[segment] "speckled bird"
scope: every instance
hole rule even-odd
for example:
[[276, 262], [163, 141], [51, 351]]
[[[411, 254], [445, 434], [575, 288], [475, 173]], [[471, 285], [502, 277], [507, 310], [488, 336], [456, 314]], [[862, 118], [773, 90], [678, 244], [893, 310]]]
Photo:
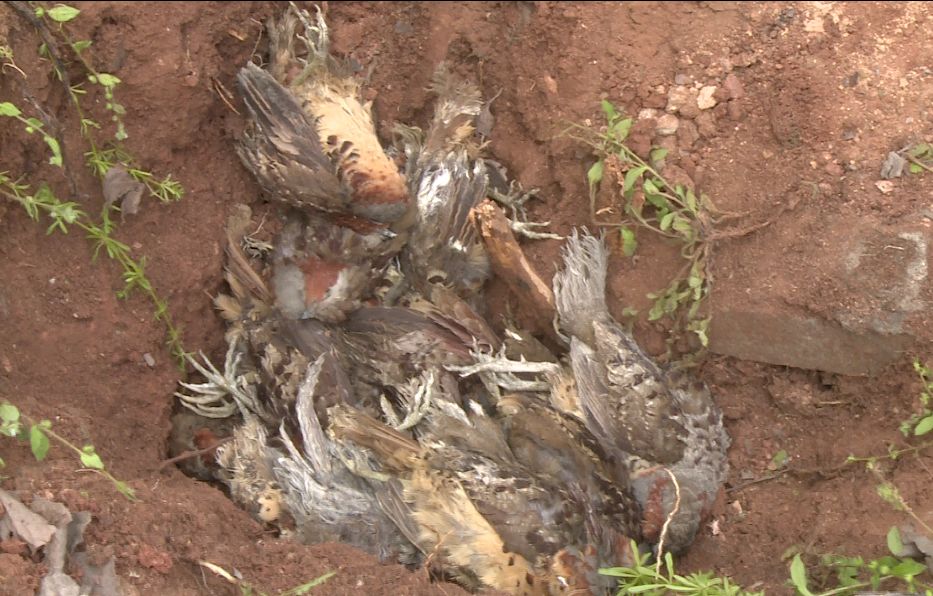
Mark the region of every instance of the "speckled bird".
[[570, 348], [569, 358], [578, 401], [577, 408], [586, 425], [611, 457], [629, 460], [632, 470], [632, 488], [643, 509], [642, 534], [647, 541], [656, 542], [664, 522], [674, 507], [676, 499], [673, 475], [680, 490], [680, 506], [670, 525], [666, 545], [673, 552], [682, 552], [693, 540], [704, 518], [708, 513], [728, 473], [727, 451], [730, 441], [722, 422], [722, 416], [706, 386], [686, 373], [662, 368], [643, 352], [628, 332], [611, 317], [605, 301], [608, 252], [602, 239], [586, 234], [575, 234], [567, 240], [563, 253], [564, 267], [554, 278], [554, 290], [560, 330], [569, 336]]
[[[271, 43], [268, 71], [250, 63], [238, 74], [238, 84], [251, 117], [251, 124], [239, 149], [240, 156], [272, 199], [306, 210], [325, 214], [333, 221], [362, 233], [384, 228], [394, 234], [403, 232], [411, 222], [412, 204], [404, 177], [382, 147], [376, 134], [370, 104], [362, 101], [359, 80], [348, 66], [330, 53], [328, 28], [319, 10], [314, 17], [292, 5], [280, 19], [271, 19], [266, 27]], [[307, 52], [302, 56], [295, 47], [300, 38]]]

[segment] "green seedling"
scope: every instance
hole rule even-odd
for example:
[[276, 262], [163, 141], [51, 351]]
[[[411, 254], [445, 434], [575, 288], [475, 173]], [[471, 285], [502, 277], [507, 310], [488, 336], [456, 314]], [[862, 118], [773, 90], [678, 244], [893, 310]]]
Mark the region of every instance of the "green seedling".
[[[701, 307], [709, 293], [708, 260], [714, 208], [709, 198], [679, 184], [673, 184], [660, 173], [658, 165], [665, 159], [667, 152], [664, 148], [653, 149], [647, 162], [631, 150], [626, 143], [633, 121], [621, 113], [610, 101], [602, 100], [602, 110], [606, 119], [606, 126], [597, 131], [589, 127], [573, 124], [569, 130], [575, 133], [570, 136], [593, 147], [597, 160], [587, 172], [590, 200], [591, 219], [595, 225], [619, 227], [622, 252], [627, 256], [635, 255], [638, 247], [636, 229], [642, 229], [679, 243], [685, 264], [665, 289], [647, 295], [654, 301], [647, 318], [653, 321], [666, 316], [682, 322], [686, 329], [694, 333], [705, 348], [708, 344], [709, 318], [701, 316]], [[618, 186], [625, 219], [618, 222], [599, 221], [595, 202], [601, 186], [611, 182]]]
[[[31, 452], [37, 461], [44, 461], [50, 449], [50, 438], [72, 451], [77, 455], [83, 467], [103, 476], [112, 482], [116, 489], [128, 499], [132, 501], [136, 501], [135, 492], [127, 483], [117, 479], [107, 471], [103, 462], [93, 445], [89, 444], [79, 447], [52, 430], [52, 423], [47, 419], [35, 420], [21, 412], [18, 407], [8, 402], [3, 402], [0, 406], [0, 435], [6, 436], [29, 442]], [[0, 458], [0, 467], [5, 466], [5, 462]]]
[[[59, 200], [47, 183], [41, 182], [33, 190], [31, 185], [7, 172], [0, 172], [0, 195], [22, 206], [31, 219], [40, 222], [42, 214], [51, 220], [46, 233], [56, 232], [67, 233], [70, 226], [78, 226], [93, 244], [95, 260], [102, 250], [122, 267], [124, 286], [116, 295], [125, 300], [135, 289], [144, 293], [154, 305], [154, 318], [165, 326], [168, 348], [183, 370], [186, 361], [179, 328], [172, 321], [167, 302], [155, 290], [145, 272], [146, 258], [134, 259], [129, 247], [114, 237], [115, 225], [111, 215], [118, 206], [106, 204], [102, 211], [100, 221], [96, 223], [76, 202]], [[62, 25], [79, 16], [80, 10], [60, 4], [48, 9], [36, 6], [35, 13], [50, 33], [56, 35], [64, 47], [69, 47], [87, 72], [87, 83], [102, 90], [107, 109], [115, 126], [114, 139], [102, 147], [97, 138], [101, 125], [86, 115], [82, 107], [82, 97], [88, 93], [83, 83], [66, 85], [80, 124], [80, 131], [89, 148], [84, 154], [86, 163], [93, 173], [103, 180], [114, 167], [122, 167], [153, 196], [164, 202], [179, 200], [184, 194], [183, 187], [169, 175], [161, 180], [149, 172], [136, 166], [133, 158], [120, 144], [127, 136], [124, 122], [125, 108], [115, 100], [115, 92], [121, 80], [113, 75], [97, 71], [84, 53], [91, 45], [91, 41], [73, 41]], [[0, 116], [20, 121], [27, 134], [40, 134], [51, 152], [50, 164], [63, 170], [64, 158], [61, 143], [48, 129], [47, 123], [26, 114], [13, 102], [0, 102]], [[13, 62], [12, 50], [5, 46], [0, 49], [0, 62], [19, 71]], [[58, 65], [60, 60], [51, 60], [56, 75], [64, 82], [70, 81]], [[51, 58], [54, 52], [44, 43], [39, 52]]]
[[729, 578], [715, 577], [712, 573], [704, 572], [682, 575], [675, 573], [673, 558], [669, 552], [664, 555], [664, 572], [657, 566], [648, 565], [650, 555], [640, 553], [637, 544], [633, 541], [630, 546], [635, 560], [631, 567], [604, 568], [599, 570], [600, 574], [613, 577], [618, 581], [618, 596], [629, 594], [643, 594], [647, 596], [662, 596], [673, 593], [691, 596], [750, 596], [762, 594], [764, 592], [748, 592], [733, 583]]

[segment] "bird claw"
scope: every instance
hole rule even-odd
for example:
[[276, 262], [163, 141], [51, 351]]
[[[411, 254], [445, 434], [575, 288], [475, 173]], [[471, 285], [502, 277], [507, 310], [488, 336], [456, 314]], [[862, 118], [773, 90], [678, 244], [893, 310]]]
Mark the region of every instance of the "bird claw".
[[515, 233], [531, 239], [544, 239], [563, 240], [564, 236], [549, 232], [538, 232], [533, 229], [537, 227], [544, 228], [550, 225], [550, 221], [544, 222], [538, 222], [516, 221], [510, 219], [510, 227]]
[[262, 259], [269, 253], [274, 250], [274, 246], [270, 243], [255, 238], [249, 235], [245, 235], [241, 240], [241, 244], [245, 253], [252, 258]]
[[[174, 392], [183, 405], [201, 416], [209, 418], [226, 418], [238, 411], [245, 413], [258, 406], [253, 389], [245, 380], [243, 376], [237, 374], [241, 355], [236, 349], [236, 343], [231, 343], [226, 354], [223, 372], [219, 371], [210, 361], [203, 352], [199, 352], [203, 365], [190, 355], [186, 355], [187, 361], [206, 379], [206, 383], [179, 383], [183, 388], [192, 393]], [[228, 395], [233, 401], [227, 400]]]
[[536, 188], [526, 192], [516, 180], [509, 182], [509, 189], [507, 193], [503, 193], [492, 187], [488, 193], [493, 200], [510, 210], [512, 216], [507, 218], [510, 223], [510, 227], [514, 233], [532, 239], [550, 239], [561, 240], [565, 237], [553, 233], [537, 231], [533, 228], [546, 228], [551, 222], [527, 222], [527, 212], [524, 205], [531, 199], [536, 197], [541, 190]]
[[392, 406], [383, 395], [380, 399], [380, 404], [387, 421], [396, 431], [405, 431], [411, 429], [422, 421], [432, 405], [436, 384], [436, 376], [434, 370], [427, 370], [420, 379], [413, 379], [405, 390], [401, 391], [407, 412], [404, 419], [400, 420], [398, 415]]
[[460, 373], [461, 378], [477, 374], [486, 387], [494, 396], [499, 397], [502, 389], [515, 392], [547, 392], [549, 388], [549, 382], [543, 380], [535, 379], [523, 379], [516, 375], [524, 373], [539, 375], [555, 374], [559, 372], [560, 368], [558, 364], [549, 362], [529, 362], [523, 359], [517, 361], [508, 359], [503, 349], [497, 354], [493, 355], [476, 350], [472, 353], [476, 360], [475, 364], [464, 366], [449, 365], [445, 367], [448, 371]]
[[320, 9], [316, 5], [316, 24], [312, 24], [308, 12], [297, 7], [293, 1], [289, 3], [296, 16], [304, 27], [304, 35], [296, 34], [296, 37], [304, 43], [308, 51], [308, 55], [301, 73], [294, 80], [292, 86], [300, 85], [329, 57], [329, 31]]

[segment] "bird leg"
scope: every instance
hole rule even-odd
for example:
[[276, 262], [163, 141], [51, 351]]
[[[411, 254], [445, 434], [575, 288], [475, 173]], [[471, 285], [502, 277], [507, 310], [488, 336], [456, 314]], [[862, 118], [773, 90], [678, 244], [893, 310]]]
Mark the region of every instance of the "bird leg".
[[509, 190], [505, 194], [492, 187], [488, 190], [490, 198], [510, 210], [511, 214], [509, 220], [511, 229], [517, 234], [533, 239], [550, 239], [563, 240], [562, 236], [548, 232], [537, 232], [534, 228], [545, 228], [550, 225], [550, 221], [544, 222], [527, 222], [527, 212], [525, 208], [525, 203], [532, 198], [536, 197], [540, 189], [532, 189], [526, 192], [516, 180], [512, 180], [509, 184]]
[[[241, 355], [237, 350], [235, 341], [229, 347], [226, 355], [223, 372], [219, 371], [202, 352], [199, 352], [204, 366], [190, 355], [186, 355], [187, 360], [207, 381], [199, 384], [180, 382], [179, 384], [191, 393], [174, 392], [183, 405], [201, 416], [209, 418], [225, 418], [234, 414], [238, 409], [243, 414], [257, 410], [258, 406], [254, 387], [248, 383], [243, 375], [239, 375], [238, 371]], [[232, 397], [232, 402], [224, 398], [228, 396]]]
[[534, 379], [530, 380], [521, 378], [517, 375], [522, 373], [539, 375], [544, 374], [556, 374], [560, 369], [559, 364], [548, 362], [529, 362], [523, 359], [517, 361], [508, 359], [503, 349], [494, 355], [476, 350], [472, 353], [477, 362], [471, 365], [463, 366], [449, 365], [445, 367], [448, 371], [460, 373], [461, 378], [477, 374], [490, 392], [497, 397], [501, 395], [500, 389], [515, 392], [545, 392], [549, 390], [549, 384], [546, 380]]
[[329, 34], [327, 25], [319, 7], [316, 7], [316, 24], [312, 24], [307, 12], [297, 7], [294, 2], [290, 2], [291, 9], [304, 27], [306, 35], [296, 34], [296, 36], [303, 41], [308, 51], [308, 55], [301, 73], [294, 80], [292, 85], [297, 86], [303, 83], [321, 64], [325, 63], [329, 54]]
[[380, 397], [380, 404], [387, 421], [396, 431], [405, 431], [412, 428], [422, 421], [432, 404], [437, 385], [435, 372], [431, 369], [423, 373], [421, 378], [411, 380], [407, 387], [400, 389], [404, 407], [407, 412], [403, 420], [399, 420], [399, 416], [384, 395]]

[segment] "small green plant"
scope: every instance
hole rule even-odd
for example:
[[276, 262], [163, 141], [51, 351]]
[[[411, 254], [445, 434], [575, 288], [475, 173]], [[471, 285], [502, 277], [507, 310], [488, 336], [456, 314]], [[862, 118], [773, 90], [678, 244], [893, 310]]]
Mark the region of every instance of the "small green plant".
[[[161, 179], [135, 165], [132, 157], [120, 144], [128, 137], [123, 119], [125, 108], [115, 100], [115, 91], [121, 80], [113, 75], [97, 71], [84, 54], [91, 45], [91, 41], [72, 41], [63, 25], [77, 17], [80, 11], [70, 6], [59, 4], [52, 8], [35, 7], [35, 15], [48, 32], [64, 42], [87, 72], [87, 82], [103, 92], [105, 109], [109, 111], [115, 127], [114, 138], [103, 146], [96, 137], [102, 126], [87, 116], [82, 107], [82, 97], [87, 94], [85, 83], [71, 84], [57, 51], [58, 44], [43, 43], [39, 53], [51, 59], [55, 74], [65, 84], [79, 119], [82, 138], [88, 143], [89, 149], [84, 155], [86, 163], [94, 174], [104, 180], [113, 168], [121, 167], [153, 196], [164, 202], [181, 199], [184, 188], [169, 175]], [[168, 347], [180, 366], [184, 369], [187, 354], [182, 345], [180, 329], [173, 322], [166, 302], [155, 290], [145, 273], [146, 259], [134, 259], [128, 246], [114, 238], [115, 224], [111, 216], [112, 212], [121, 208], [106, 199], [99, 222], [95, 222], [76, 202], [59, 200], [46, 182], [39, 183], [34, 191], [30, 185], [6, 172], [0, 172], [0, 195], [21, 205], [32, 220], [40, 221], [42, 214], [51, 220], [47, 233], [58, 231], [66, 234], [70, 225], [80, 227], [93, 244], [95, 261], [102, 250], [122, 267], [124, 287], [116, 293], [123, 300], [134, 290], [142, 291], [152, 303], [156, 320], [165, 325]], [[0, 102], [0, 117], [12, 118], [20, 122], [28, 134], [40, 134], [51, 152], [50, 164], [64, 170], [64, 162], [61, 143], [48, 129], [47, 123], [26, 114], [13, 102]], [[0, 61], [22, 73], [13, 63], [13, 51], [4, 45], [0, 50]]]
[[[103, 461], [97, 453], [93, 445], [89, 444], [79, 447], [52, 430], [51, 422], [47, 419], [35, 420], [21, 412], [18, 407], [8, 402], [3, 402], [0, 406], [0, 435], [7, 436], [29, 442], [31, 450], [37, 461], [43, 461], [47, 455], [50, 448], [50, 438], [71, 450], [76, 454], [84, 467], [103, 476], [112, 482], [117, 490], [129, 500], [136, 500], [134, 490], [126, 483], [117, 479], [106, 470]], [[0, 458], [0, 467], [5, 467], [5, 462]]]
[[906, 153], [906, 159], [910, 162], [909, 171], [913, 174], [919, 174], [925, 171], [929, 172], [933, 172], [933, 144], [924, 142], [918, 143], [909, 148]]
[[[701, 305], [710, 292], [707, 268], [713, 220], [711, 216], [714, 209], [707, 195], [697, 196], [694, 189], [671, 183], [659, 171], [658, 164], [666, 157], [667, 149], [654, 148], [647, 163], [625, 144], [634, 120], [623, 115], [611, 102], [603, 100], [601, 105], [607, 125], [597, 131], [590, 127], [574, 124], [569, 129], [577, 133], [569, 136], [592, 146], [598, 160], [586, 173], [590, 194], [591, 219], [595, 225], [619, 227], [623, 253], [627, 256], [633, 256], [637, 249], [636, 227], [679, 243], [685, 264], [665, 289], [648, 295], [654, 301], [647, 317], [652, 321], [668, 316], [683, 323], [686, 329], [695, 333], [702, 345], [707, 347], [709, 318], [700, 316]], [[618, 222], [602, 222], [597, 220], [596, 200], [600, 187], [608, 182], [618, 184], [626, 219]]]
[[918, 582], [917, 577], [928, 570], [925, 565], [912, 559], [899, 557], [904, 550], [899, 531], [896, 527], [892, 527], [887, 534], [887, 544], [891, 555], [865, 562], [862, 557], [855, 557], [832, 554], [825, 554], [820, 557], [819, 566], [828, 571], [834, 576], [837, 586], [827, 591], [813, 593], [808, 577], [807, 568], [799, 552], [795, 554], [790, 565], [790, 582], [801, 596], [827, 596], [847, 594], [854, 594], [864, 588], [879, 589], [882, 584], [888, 585], [899, 582], [899, 586], [910, 592], [915, 593], [922, 589], [928, 596], [933, 594], [933, 587]]
[[604, 568], [599, 570], [600, 574], [616, 578], [618, 582], [618, 594], [644, 594], [648, 596], [661, 596], [672, 593], [694, 596], [750, 596], [762, 594], [764, 592], [748, 592], [733, 583], [729, 578], [715, 577], [712, 573], [704, 572], [682, 575], [675, 573], [673, 559], [670, 553], [664, 553], [665, 572], [660, 571], [660, 566], [652, 566], [648, 564], [650, 555], [640, 553], [634, 540], [630, 545], [635, 561], [631, 567]]
[[919, 400], [920, 400], [921, 411], [901, 423], [900, 430], [905, 437], [912, 436], [921, 436], [929, 434], [933, 429], [933, 383], [933, 372], [917, 358], [912, 365], [919, 376], [922, 384]]
[[[886, 477], [881, 465], [882, 460], [895, 461], [906, 455], [918, 455], [922, 450], [933, 446], [933, 440], [928, 440], [920, 443], [899, 448], [889, 444], [887, 454], [863, 457], [849, 456], [845, 463], [864, 463], [867, 470], [873, 474], [878, 481], [876, 489], [879, 497], [895, 509], [906, 513], [931, 536], [933, 536], [933, 528], [917, 515], [908, 502], [904, 499], [896, 485]], [[920, 398], [921, 412], [912, 416], [900, 424], [900, 431], [906, 437], [928, 435], [933, 428], [933, 412], [930, 408], [933, 389], [933, 377], [930, 370], [916, 358], [912, 364], [922, 383]]]

